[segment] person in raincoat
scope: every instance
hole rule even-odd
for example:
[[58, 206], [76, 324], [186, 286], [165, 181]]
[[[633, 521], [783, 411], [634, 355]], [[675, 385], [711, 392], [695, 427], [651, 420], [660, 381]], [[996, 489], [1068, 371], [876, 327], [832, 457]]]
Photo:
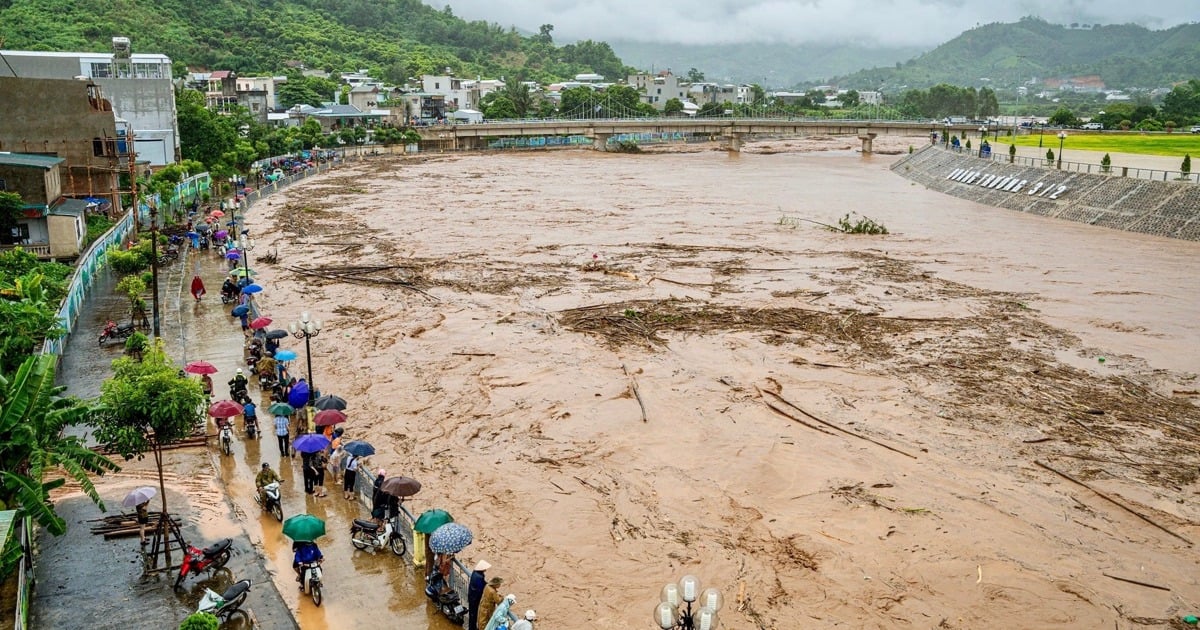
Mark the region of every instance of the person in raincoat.
[[198, 303], [201, 299], [206, 294], [206, 290], [203, 281], [199, 275], [195, 275], [191, 283], [190, 292]]
[[511, 606], [515, 605], [516, 599], [515, 594], [509, 594], [497, 605], [484, 630], [495, 630], [503, 624], [506, 628], [509, 621], [517, 619], [510, 611]]
[[486, 571], [492, 566], [485, 560], [480, 560], [470, 575], [468, 590], [468, 619], [466, 630], [478, 630], [478, 613], [483, 594], [487, 584]]

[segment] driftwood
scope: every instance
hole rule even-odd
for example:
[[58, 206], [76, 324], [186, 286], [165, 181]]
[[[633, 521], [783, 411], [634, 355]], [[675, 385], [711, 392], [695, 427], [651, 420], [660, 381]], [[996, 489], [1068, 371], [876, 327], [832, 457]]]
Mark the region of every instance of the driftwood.
[[846, 434], [880, 446], [886, 449], [913, 459], [917, 459], [916, 456], [874, 439], [850, 430], [841, 427], [820, 418], [808, 412], [774, 392], [760, 389], [759, 391], [767, 393], [807, 417], [821, 424]]
[[479, 357], [492, 357], [497, 356], [493, 353], [483, 353], [461, 352], [452, 352], [451, 355], [456, 356]]
[[698, 288], [706, 288], [715, 287], [715, 285], [710, 283], [693, 283], [671, 280], [671, 279], [654, 276], [646, 283], [649, 284], [656, 280], [685, 287]]
[[624, 364], [622, 364], [622, 370], [629, 379], [630, 387], [639, 405], [643, 422], [647, 422], [648, 421], [646, 409], [640, 393], [636, 378], [632, 375], [629, 372]]
[[1103, 575], [1112, 579], [1137, 585], [1165, 591], [1172, 591], [1169, 587], [1159, 585], [1129, 578], [1122, 577], [1110, 574], [1106, 572], [1102, 572]]
[[[762, 396], [763, 402], [771, 409], [777, 413], [806, 427], [821, 433], [828, 435], [834, 435], [832, 432], [828, 431], [820, 426], [809, 423], [796, 417], [787, 411], [776, 406], [769, 400]], [[757, 388], [761, 397], [763, 390]]]
[[[214, 437], [199, 433], [169, 444], [165, 444], [160, 447], [163, 451], [194, 447], [202, 447], [206, 445], [208, 437]], [[115, 454], [115, 452], [110, 450], [104, 445], [92, 446], [92, 450], [100, 454], [109, 455]]]
[[1068, 474], [1058, 470], [1038, 460], [1034, 460], [1035, 464], [1040, 467], [1056, 474], [1064, 478], [1091, 491], [1100, 497], [1135, 516], [1141, 520], [1162, 531], [1192, 546], [1192, 541], [1170, 530], [1141, 513], [1129, 507], [1123, 503], [1096, 489], [1084, 482]]
[[332, 267], [319, 269], [296, 266], [285, 267], [290, 271], [301, 275], [314, 276], [329, 279], [335, 279], [353, 283], [398, 286], [422, 295], [434, 302], [440, 302], [440, 299], [419, 288], [410, 281], [376, 275], [388, 271], [399, 269], [407, 269], [412, 267], [401, 265], [382, 266]]

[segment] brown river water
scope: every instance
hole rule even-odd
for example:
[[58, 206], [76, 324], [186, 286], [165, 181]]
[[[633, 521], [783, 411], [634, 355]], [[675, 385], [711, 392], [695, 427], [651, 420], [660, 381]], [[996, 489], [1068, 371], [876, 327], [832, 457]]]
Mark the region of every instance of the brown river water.
[[[308, 309], [326, 325], [312, 344], [316, 384], [351, 401], [347, 431], [379, 448], [370, 465], [423, 482], [411, 509], [445, 508], [475, 532], [475, 542], [459, 557], [469, 566], [486, 557], [521, 611], [536, 608], [541, 628], [649, 628], [661, 585], [691, 572], [724, 592], [723, 628], [1104, 628], [1199, 612], [1197, 527], [1200, 341], [1200, 244], [1126, 233], [991, 208], [925, 190], [887, 169], [915, 139], [877, 139], [892, 154], [859, 155], [845, 139], [758, 143], [735, 155], [706, 148], [628, 156], [574, 151], [383, 158], [342, 168], [257, 204], [249, 220], [258, 241], [253, 258], [276, 249], [278, 264], [257, 263], [263, 311], [283, 323]], [[445, 626], [426, 616], [413, 569], [389, 557], [353, 555], [340, 527], [324, 547], [352, 560], [327, 569], [327, 604], [297, 603], [283, 542], [266, 532], [263, 550], [279, 564], [278, 582], [306, 628], [376, 626], [382, 615], [401, 615], [406, 627]], [[871, 217], [892, 231], [886, 236], [845, 235], [819, 227], [850, 212]], [[1138, 513], [1143, 519], [1035, 462], [1066, 473]], [[241, 476], [241, 453], [224, 473]], [[1105, 574], [1168, 587], [1146, 588]]]

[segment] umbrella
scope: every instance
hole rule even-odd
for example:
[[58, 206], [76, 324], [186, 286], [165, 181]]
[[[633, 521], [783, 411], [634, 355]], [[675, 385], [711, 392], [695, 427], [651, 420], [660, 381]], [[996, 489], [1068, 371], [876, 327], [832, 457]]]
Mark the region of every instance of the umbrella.
[[473, 541], [473, 536], [470, 530], [461, 524], [450, 522], [438, 527], [430, 536], [428, 540], [430, 549], [436, 553], [458, 553], [467, 547]]
[[413, 526], [414, 530], [421, 533], [430, 534], [446, 523], [453, 522], [453, 518], [447, 511], [440, 509], [431, 509], [424, 512], [418, 517]]
[[188, 373], [200, 375], [217, 373], [218, 369], [210, 363], [205, 361], [196, 361], [188, 363], [183, 370]]
[[322, 451], [326, 449], [330, 446], [330, 440], [323, 435], [316, 433], [299, 435], [294, 441], [293, 446], [294, 450], [303, 453], [313, 453]]
[[409, 477], [398, 476], [396, 477], [389, 477], [382, 482], [380, 489], [384, 493], [401, 498], [415, 495], [421, 488], [421, 483], [418, 481]]
[[255, 294], [263, 291], [264, 289], [260, 285], [254, 284], [250, 284], [242, 289], [242, 294]]
[[238, 317], [245, 315], [249, 312], [249, 307], [245, 304], [234, 307], [231, 311], [231, 315]]
[[271, 324], [273, 320], [267, 317], [260, 316], [256, 318], [250, 322], [249, 327], [253, 329], [261, 329], [266, 327]]
[[[278, 361], [285, 362], [294, 360], [298, 357], [295, 352], [291, 350], [280, 350], [275, 353], [274, 358]], [[269, 333], [267, 333], [267, 339], [276, 339], [280, 337], [274, 337]]]
[[196, 226], [197, 232], [202, 233], [206, 233], [211, 230], [211, 226], [206, 223], [201, 223]]
[[315, 401], [314, 406], [320, 410], [335, 410], [344, 411], [348, 405], [345, 400], [335, 395], [330, 394], [322, 396]]
[[224, 212], [220, 210], [215, 210], [208, 213], [213, 217], [220, 218], [226, 215]]
[[220, 230], [214, 233], [214, 237], [218, 239], [225, 239], [228, 235], [228, 230]]
[[375, 448], [367, 442], [360, 440], [356, 440], [346, 443], [342, 448], [355, 457], [366, 457], [375, 454]]
[[212, 404], [209, 409], [209, 415], [215, 418], [228, 418], [243, 414], [243, 406], [231, 400], [221, 400]]
[[143, 486], [135, 489], [125, 496], [121, 504], [126, 507], [133, 507], [147, 502], [152, 498], [157, 495], [157, 489], [150, 486]]
[[240, 253], [236, 251], [231, 250], [226, 253], [226, 260], [240, 260]]
[[298, 381], [291, 389], [288, 396], [288, 403], [297, 408], [303, 407], [307, 404], [309, 397], [309, 387], [306, 381]]
[[274, 415], [285, 416], [289, 416], [296, 411], [291, 405], [283, 402], [275, 402], [268, 409], [269, 412]]
[[347, 417], [343, 412], [335, 409], [328, 409], [317, 412], [314, 417], [314, 423], [318, 426], [327, 426], [341, 423], [346, 421]]
[[229, 274], [231, 275], [240, 277], [245, 275], [256, 276], [257, 272], [255, 270], [251, 269], [248, 270], [243, 267], [239, 267], [230, 271]]
[[318, 517], [308, 514], [300, 514], [291, 517], [284, 521], [282, 529], [283, 534], [294, 541], [301, 542], [310, 542], [324, 535], [326, 531], [325, 522]]
[[[288, 337], [289, 333], [283, 329], [273, 329], [265, 333], [266, 339], [280, 339]], [[283, 360], [291, 360], [295, 358], [293, 355], [292, 359], [280, 359]], [[276, 358], [279, 359], [278, 355]]]
[[201, 235], [197, 232], [193, 231], [190, 231], [185, 234], [188, 238], [197, 238]]

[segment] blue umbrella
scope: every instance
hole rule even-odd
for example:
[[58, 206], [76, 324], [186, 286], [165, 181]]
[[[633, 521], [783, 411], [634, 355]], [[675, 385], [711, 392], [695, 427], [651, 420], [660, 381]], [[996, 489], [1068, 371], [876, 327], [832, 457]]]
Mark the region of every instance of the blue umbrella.
[[235, 307], [231, 310], [231, 314], [236, 317], [240, 317], [249, 313], [249, 306], [245, 305], [240, 305]]
[[294, 450], [303, 453], [313, 453], [325, 450], [330, 444], [330, 440], [323, 435], [319, 434], [305, 434], [296, 438], [293, 443]]
[[473, 540], [473, 535], [468, 528], [458, 523], [451, 522], [440, 526], [429, 536], [428, 543], [431, 550], [436, 553], [458, 553], [470, 545]]
[[280, 350], [276, 352], [274, 358], [278, 361], [283, 361], [283, 362], [295, 360], [297, 358], [297, 354], [291, 350]]
[[236, 260], [240, 259], [240, 254], [236, 251], [230, 251], [226, 253], [226, 259], [231, 260]]
[[288, 403], [298, 409], [307, 405], [309, 396], [309, 387], [306, 381], [298, 381], [290, 390], [288, 398]]
[[356, 457], [364, 457], [372, 455], [376, 452], [373, 446], [366, 442], [361, 440], [347, 442], [343, 447], [343, 449]]
[[197, 238], [199, 237], [199, 233], [194, 231], [190, 231], [185, 234], [189, 238]]
[[264, 290], [260, 285], [254, 284], [250, 284], [242, 289], [242, 293], [247, 294], [253, 294], [258, 293]]

